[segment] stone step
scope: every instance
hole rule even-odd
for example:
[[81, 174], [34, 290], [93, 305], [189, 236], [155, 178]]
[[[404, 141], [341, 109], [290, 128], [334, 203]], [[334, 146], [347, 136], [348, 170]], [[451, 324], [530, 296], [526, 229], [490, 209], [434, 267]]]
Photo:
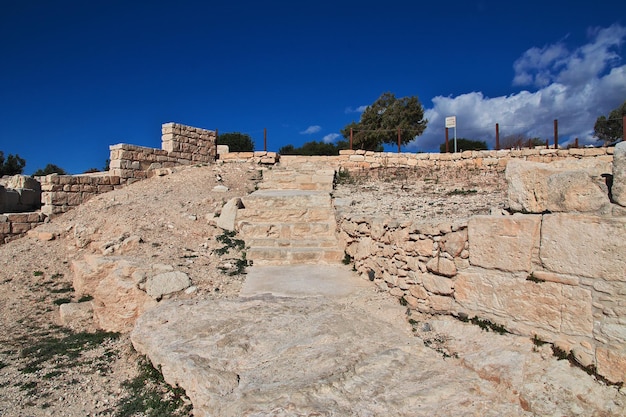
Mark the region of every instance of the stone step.
[[240, 209], [240, 218], [248, 221], [261, 222], [270, 222], [277, 221], [283, 223], [307, 223], [324, 222], [334, 218], [334, 213], [326, 208], [292, 208], [288, 209], [268, 209], [264, 210], [252, 209]]
[[250, 247], [246, 253], [247, 259], [252, 261], [254, 265], [278, 265], [301, 264], [335, 264], [341, 262], [345, 255], [343, 251], [337, 248], [295, 248], [291, 247], [287, 248], [267, 247]]
[[296, 239], [254, 238], [245, 241], [251, 248], [262, 247], [287, 248], [315, 248], [324, 249], [328, 248], [333, 249], [337, 249], [337, 241], [333, 236], [326, 239], [320, 238]]
[[331, 208], [331, 197], [329, 193], [324, 191], [304, 190], [278, 190], [273, 189], [269, 190], [258, 190], [242, 198], [242, 203], [246, 209], [267, 209], [274, 210], [282, 208], [299, 208], [318, 207]]
[[263, 176], [263, 181], [258, 185], [259, 189], [266, 190], [270, 189], [295, 190], [318, 190], [331, 191], [334, 183], [334, 169], [317, 169], [313, 168], [309, 170], [300, 170], [296, 171], [290, 170], [265, 170]]
[[255, 222], [248, 219], [238, 222], [238, 229], [245, 239], [257, 239], [261, 238], [282, 239], [310, 239], [328, 238], [330, 237], [335, 238], [336, 225], [334, 221], [297, 223], [265, 222]]

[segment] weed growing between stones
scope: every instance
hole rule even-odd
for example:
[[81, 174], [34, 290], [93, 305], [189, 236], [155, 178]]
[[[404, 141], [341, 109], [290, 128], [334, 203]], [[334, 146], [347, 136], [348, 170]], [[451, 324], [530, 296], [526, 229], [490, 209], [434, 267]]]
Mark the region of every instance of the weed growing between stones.
[[233, 231], [229, 231], [225, 230], [222, 235], [216, 237], [217, 242], [224, 244], [224, 246], [213, 251], [219, 256], [229, 253], [231, 249], [239, 250], [243, 250], [245, 246], [245, 242], [243, 240], [235, 238], [237, 232]]
[[336, 171], [335, 176], [335, 184], [353, 184], [355, 181], [348, 170], [341, 168]]
[[240, 258], [234, 259], [232, 263], [227, 263], [218, 267], [222, 272], [231, 276], [245, 274], [245, 268], [251, 264], [251, 262], [247, 260], [246, 256], [244, 240], [235, 238], [237, 232], [233, 231], [227, 231], [225, 230], [222, 235], [217, 236], [216, 240], [225, 245], [220, 248], [214, 249], [214, 253], [221, 256], [231, 253], [231, 251], [240, 252]]
[[503, 334], [510, 333], [505, 327], [499, 324], [490, 321], [485, 319], [481, 319], [477, 317], [469, 318], [465, 315], [460, 315], [456, 318], [463, 322], [468, 322], [478, 326], [485, 331], [491, 331], [495, 332], [499, 334]]
[[597, 373], [597, 369], [594, 365], [590, 365], [586, 366], [582, 364], [577, 360], [572, 351], [566, 351], [551, 343], [551, 348], [554, 356], [559, 360], [567, 360], [570, 364], [570, 365], [581, 369], [589, 375], [593, 377], [598, 381], [606, 385], [611, 386], [615, 386], [621, 389], [623, 386], [623, 382], [615, 383], [607, 379], [603, 376]]
[[139, 374], [134, 378], [123, 383], [123, 388], [127, 389], [128, 395], [122, 398], [117, 405], [115, 416], [120, 417], [132, 416], [140, 413], [147, 417], [162, 417], [171, 416], [176, 417], [191, 416], [192, 406], [183, 389], [179, 387], [172, 387], [166, 383], [160, 370], [155, 368], [147, 358], [143, 355], [138, 362]]

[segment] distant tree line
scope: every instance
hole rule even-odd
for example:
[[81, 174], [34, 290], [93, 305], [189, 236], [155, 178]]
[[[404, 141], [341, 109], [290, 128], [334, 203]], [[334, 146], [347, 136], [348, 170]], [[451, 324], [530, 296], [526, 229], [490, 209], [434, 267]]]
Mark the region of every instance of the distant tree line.
[[284, 146], [279, 149], [279, 154], [284, 155], [301, 155], [305, 156], [324, 155], [332, 156], [335, 155], [339, 155], [339, 151], [345, 149], [349, 149], [349, 142], [345, 141], [339, 141], [336, 143], [326, 143], [322, 141], [310, 141], [297, 148], [290, 144]]
[[10, 154], [5, 159], [4, 152], [0, 150], [0, 177], [6, 175], [12, 176], [13, 175], [21, 174], [26, 164], [26, 161], [18, 155], [14, 155]]

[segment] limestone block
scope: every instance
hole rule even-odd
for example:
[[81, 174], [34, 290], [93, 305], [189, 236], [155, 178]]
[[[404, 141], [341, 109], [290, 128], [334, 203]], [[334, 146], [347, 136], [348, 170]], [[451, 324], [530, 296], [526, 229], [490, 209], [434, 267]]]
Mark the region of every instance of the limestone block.
[[467, 241], [467, 229], [464, 229], [457, 232], [451, 233], [445, 235], [440, 242], [441, 250], [447, 253], [453, 257], [458, 257], [465, 248], [465, 244]]
[[235, 230], [235, 221], [237, 214], [237, 210], [244, 208], [243, 204], [240, 198], [233, 198], [226, 203], [222, 208], [220, 215], [217, 221], [217, 226], [221, 228], [226, 230], [231, 231]]
[[565, 285], [561, 287], [563, 299], [561, 328], [560, 331], [568, 335], [577, 335], [591, 338], [594, 328], [592, 305], [592, 295], [590, 290], [578, 287], [574, 287]]
[[613, 158], [613, 174], [612, 197], [615, 202], [620, 205], [626, 207], [626, 142], [621, 142], [615, 146]]
[[116, 268], [99, 282], [93, 294], [94, 316], [98, 327], [103, 330], [117, 332], [127, 332], [131, 331], [137, 318], [142, 315], [145, 311], [155, 306], [158, 303], [155, 301], [143, 291], [138, 288], [138, 279], [136, 275], [131, 273], [123, 268]]
[[[522, 211], [534, 213], [541, 213], [547, 210], [560, 211], [576, 210], [581, 211], [592, 211], [596, 195], [604, 205], [606, 200], [599, 195], [605, 192], [592, 177], [596, 178], [611, 168], [604, 161], [598, 161], [594, 164], [587, 162], [577, 162], [577, 160], [568, 160], [549, 164], [519, 160], [510, 160], [506, 168], [506, 177], [508, 184], [508, 202], [511, 209], [515, 211]], [[557, 176], [549, 182], [550, 177]], [[575, 171], [568, 174], [564, 174], [569, 171]], [[569, 202], [570, 198], [576, 201]], [[583, 193], [579, 197], [578, 193]]]
[[515, 215], [513, 216], [473, 216], [468, 223], [468, 233], [470, 260], [472, 265], [498, 269], [506, 271], [530, 271], [534, 252], [539, 246], [541, 215]]
[[435, 274], [447, 277], [452, 277], [456, 275], [457, 271], [456, 266], [452, 260], [442, 257], [435, 257], [426, 263], [427, 270]]
[[445, 295], [449, 295], [453, 293], [454, 289], [453, 280], [439, 276], [431, 274], [424, 274], [422, 277], [422, 282], [425, 289], [430, 292], [434, 294]]
[[612, 350], [601, 347], [596, 348], [596, 360], [598, 373], [615, 383], [622, 382], [626, 382], [626, 353], [622, 348], [622, 351]]
[[546, 269], [555, 273], [589, 277], [598, 279], [626, 281], [626, 259], [623, 255], [626, 250], [626, 217], [603, 217], [581, 214], [559, 213], [544, 216], [541, 231], [541, 242], [540, 255], [541, 261]]
[[452, 297], [445, 296], [439, 295], [430, 295], [428, 299], [430, 306], [432, 312], [437, 313], [451, 313], [454, 301]]
[[428, 294], [424, 288], [420, 285], [414, 285], [409, 288], [409, 290], [410, 294], [415, 298], [424, 300], [428, 298]]
[[608, 196], [608, 191], [600, 187], [586, 172], [580, 171], [565, 171], [565, 172], [553, 174], [547, 178], [547, 188], [549, 191], [545, 204], [547, 210], [553, 212], [597, 212], [610, 207], [610, 202]]
[[561, 329], [562, 315], [562, 306], [571, 300], [562, 296], [561, 285], [547, 282], [538, 284], [522, 278], [496, 271], [475, 269], [462, 271], [456, 276], [454, 296], [457, 302], [471, 314], [478, 315], [484, 314], [507, 318], [506, 327], [514, 331], [523, 331], [538, 328], [557, 334]]
[[11, 177], [7, 183], [6, 188], [15, 189], [25, 189], [32, 190], [37, 192], [41, 192], [41, 184], [35, 179], [28, 176], [20, 175], [16, 175]]
[[186, 273], [185, 273], [179, 271], [163, 272], [147, 279], [145, 285], [145, 289], [147, 294], [154, 299], [159, 299], [165, 295], [184, 290], [191, 285], [191, 281]]

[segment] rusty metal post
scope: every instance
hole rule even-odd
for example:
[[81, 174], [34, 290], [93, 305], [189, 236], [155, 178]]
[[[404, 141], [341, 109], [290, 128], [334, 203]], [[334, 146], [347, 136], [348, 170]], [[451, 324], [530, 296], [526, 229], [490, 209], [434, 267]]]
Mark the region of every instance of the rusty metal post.
[[575, 142], [574, 146], [575, 148], [579, 148], [579, 141], [578, 137], [575, 138]]
[[350, 135], [349, 142], [350, 150], [353, 150], [353, 128], [350, 128]]
[[449, 128], [446, 127], [445, 130], [445, 153], [449, 153]]
[[558, 149], [558, 119], [554, 119], [554, 143], [555, 149]]
[[626, 115], [623, 115], [623, 140], [626, 141]]
[[398, 149], [398, 153], [401, 153], [401, 128], [398, 128], [397, 131], [397, 139]]
[[531, 149], [533, 148], [531, 139], [529, 139], [528, 142], [528, 148]]
[[218, 153], [218, 144], [219, 132], [217, 128], [215, 130], [215, 160], [217, 160], [219, 156]]
[[499, 133], [499, 124], [497, 123], [496, 122], [495, 129], [496, 134], [495, 139], [495, 148], [496, 150], [500, 150]]
[[549, 150], [549, 139], [546, 139], [546, 146], [545, 144], [547, 150], [548, 148]]
[[268, 129], [264, 128], [264, 152], [267, 152], [267, 130]]

